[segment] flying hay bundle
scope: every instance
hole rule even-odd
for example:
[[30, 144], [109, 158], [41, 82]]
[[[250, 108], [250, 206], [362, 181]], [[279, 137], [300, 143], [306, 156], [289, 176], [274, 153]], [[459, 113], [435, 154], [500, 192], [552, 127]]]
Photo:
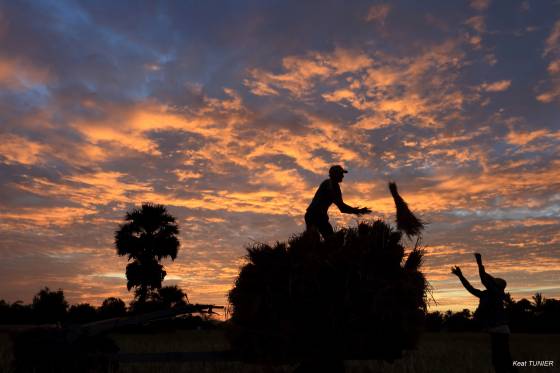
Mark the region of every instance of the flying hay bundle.
[[389, 189], [395, 203], [396, 211], [396, 218], [397, 228], [404, 233], [410, 238], [413, 236], [419, 236], [424, 228], [425, 224], [422, 220], [416, 217], [409, 208], [408, 205], [400, 195], [398, 191], [396, 183], [390, 181], [389, 185]]

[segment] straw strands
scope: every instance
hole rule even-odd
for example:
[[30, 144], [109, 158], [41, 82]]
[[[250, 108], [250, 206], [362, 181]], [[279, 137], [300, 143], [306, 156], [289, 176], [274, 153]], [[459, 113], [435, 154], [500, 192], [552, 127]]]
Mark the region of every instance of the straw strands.
[[424, 228], [425, 227], [425, 223], [414, 215], [402, 197], [398, 194], [397, 186], [395, 182], [389, 182], [389, 189], [394, 200], [396, 208], [396, 216], [397, 228], [404, 233], [410, 238], [413, 236], [419, 236]]

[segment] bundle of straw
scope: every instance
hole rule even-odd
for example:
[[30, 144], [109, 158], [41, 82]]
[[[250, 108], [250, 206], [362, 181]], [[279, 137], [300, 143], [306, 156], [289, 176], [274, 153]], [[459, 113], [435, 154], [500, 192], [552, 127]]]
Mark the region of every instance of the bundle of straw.
[[410, 238], [414, 236], [420, 236], [421, 232], [425, 227], [425, 223], [420, 219], [415, 216], [409, 208], [407, 203], [404, 200], [398, 193], [397, 186], [395, 182], [389, 182], [389, 189], [393, 197], [395, 203], [396, 209], [396, 217], [397, 229], [403, 232]]
[[401, 233], [379, 219], [370, 223], [361, 223], [355, 228], [340, 229], [329, 240], [322, 240], [316, 235], [308, 232], [294, 236], [286, 243], [278, 242], [273, 245], [259, 244], [248, 248], [247, 259], [229, 295], [232, 312], [229, 337], [232, 348], [248, 360], [294, 362], [312, 356], [346, 359], [376, 359], [393, 360], [399, 358], [404, 350], [414, 348], [420, 333], [425, 312], [427, 283], [420, 269], [423, 251], [416, 249], [411, 252], [406, 260]]

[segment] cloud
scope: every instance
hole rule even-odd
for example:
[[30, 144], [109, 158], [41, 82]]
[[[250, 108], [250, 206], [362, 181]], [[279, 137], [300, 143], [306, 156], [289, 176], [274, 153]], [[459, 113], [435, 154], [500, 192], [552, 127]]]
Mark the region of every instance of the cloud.
[[0, 216], [3, 220], [2, 226], [6, 227], [23, 224], [30, 226], [66, 226], [80, 220], [86, 216], [97, 213], [94, 209], [66, 207], [60, 207], [54, 208], [50, 207], [44, 208], [37, 208], [22, 208], [15, 212], [0, 213]]
[[491, 2], [490, 0], [471, 0], [470, 2], [470, 6], [474, 9], [478, 11], [482, 11], [486, 10], [489, 6]]
[[470, 99], [459, 87], [455, 82], [457, 69], [462, 65], [462, 54], [454, 41], [447, 41], [406, 59], [402, 60], [384, 55], [378, 56], [378, 65], [368, 69], [366, 78], [362, 81], [362, 85], [370, 90], [364, 94], [360, 94], [353, 101], [355, 107], [367, 113], [356, 123], [357, 128], [369, 129], [380, 128], [409, 119], [419, 127], [439, 127], [447, 120], [446, 116], [459, 114], [465, 102]]
[[549, 35], [545, 41], [545, 45], [542, 57], [552, 59], [547, 68], [550, 78], [549, 82], [547, 82], [548, 89], [536, 96], [536, 98], [539, 102], [546, 103], [550, 103], [557, 100], [560, 96], [560, 20], [555, 22]]
[[385, 21], [389, 13], [391, 8], [390, 4], [375, 4], [370, 7], [366, 16], [366, 21], [371, 22], [377, 22], [383, 24]]
[[558, 20], [553, 26], [551, 31], [549, 35], [545, 41], [545, 46], [543, 54], [544, 58], [550, 54], [558, 53], [560, 46], [560, 20]]
[[[21, 191], [31, 193], [36, 196], [59, 198], [86, 208], [90, 208], [96, 205], [104, 205], [113, 202], [118, 202], [125, 203], [134, 199], [131, 193], [136, 193], [143, 192], [147, 194], [152, 190], [151, 186], [138, 180], [125, 182], [126, 174], [115, 172], [102, 172], [68, 175], [59, 180], [50, 180], [49, 178], [41, 177], [26, 178], [27, 180], [14, 184], [15, 187]], [[77, 211], [87, 212], [87, 211], [78, 209]]]
[[0, 88], [18, 91], [22, 91], [45, 85], [53, 79], [52, 74], [45, 68], [40, 66], [36, 66], [23, 59], [0, 58]]
[[486, 29], [486, 25], [485, 18], [484, 16], [478, 15], [479, 16], [474, 16], [466, 20], [465, 23], [471, 27], [476, 31], [479, 33], [484, 33]]
[[273, 95], [278, 93], [275, 87], [287, 90], [297, 97], [301, 96], [313, 86], [312, 80], [323, 78], [331, 74], [331, 69], [325, 64], [320, 55], [316, 54], [307, 58], [287, 57], [283, 59], [282, 64], [287, 73], [281, 74], [268, 73], [258, 69], [254, 69], [249, 71], [251, 78], [246, 80], [246, 84], [255, 94], [264, 95]]
[[556, 98], [560, 96], [560, 90], [557, 91], [553, 90], [552, 91], [548, 91], [540, 94], [536, 97], [537, 100], [543, 103], [549, 103], [553, 102]]
[[[486, 17], [481, 15], [471, 17], [464, 22], [465, 25], [469, 26], [472, 30], [466, 33], [465, 36], [466, 41], [476, 50], [482, 50], [483, 47], [482, 40], [483, 35], [486, 33]], [[492, 61], [492, 54], [489, 54], [490, 61]]]
[[351, 72], [355, 72], [366, 68], [371, 65], [372, 61], [368, 56], [358, 51], [354, 51], [340, 48], [336, 48], [332, 53], [323, 53], [313, 52], [309, 53], [305, 56], [287, 56], [282, 59], [282, 66], [285, 73], [277, 74], [267, 72], [257, 68], [249, 69], [250, 78], [244, 80], [246, 86], [250, 88], [253, 93], [259, 95], [278, 95], [278, 89], [284, 89], [288, 91], [297, 98], [303, 96], [311, 90], [317, 82]]
[[560, 134], [556, 133], [551, 133], [550, 131], [542, 129], [544, 130], [539, 130], [527, 132], [522, 132], [510, 131], [506, 138], [509, 143], [515, 145], [525, 145], [539, 139], [544, 139], [549, 138], [553, 139], [560, 140]]
[[509, 80], [502, 80], [491, 83], [483, 83], [480, 87], [483, 91], [490, 92], [502, 92], [507, 90], [511, 85], [511, 81]]
[[550, 74], [553, 75], [560, 73], [560, 59], [556, 60], [555, 60], [550, 63], [547, 69]]
[[9, 164], [18, 163], [28, 165], [36, 164], [41, 162], [41, 154], [45, 149], [46, 147], [40, 143], [29, 140], [23, 137], [11, 134], [4, 134], [0, 143], [0, 155], [3, 159], [3, 163]]

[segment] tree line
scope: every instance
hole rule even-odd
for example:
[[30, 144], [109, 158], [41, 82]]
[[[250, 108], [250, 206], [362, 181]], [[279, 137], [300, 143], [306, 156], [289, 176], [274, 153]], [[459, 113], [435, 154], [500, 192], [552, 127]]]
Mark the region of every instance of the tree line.
[[[531, 300], [525, 298], [515, 301], [508, 293], [505, 303], [505, 309], [511, 331], [517, 333], [560, 333], [560, 300], [551, 298], [547, 299], [540, 293], [536, 293]], [[471, 312], [468, 308], [457, 312], [448, 311], [443, 313], [438, 311], [427, 313], [425, 325], [427, 331], [434, 332], [448, 331], [451, 332], [475, 332], [481, 330], [481, 325], [479, 321], [477, 312]]]
[[177, 286], [165, 286], [151, 293], [149, 298], [141, 302], [133, 300], [128, 307], [122, 299], [115, 297], [106, 298], [98, 308], [88, 303], [81, 303], [69, 306], [62, 289], [54, 291], [46, 287], [42, 289], [35, 295], [31, 304], [24, 304], [21, 300], [10, 304], [4, 300], [0, 300], [0, 324], [14, 325], [19, 324], [80, 324], [152, 311], [170, 309], [183, 306], [188, 304], [187, 294]]

